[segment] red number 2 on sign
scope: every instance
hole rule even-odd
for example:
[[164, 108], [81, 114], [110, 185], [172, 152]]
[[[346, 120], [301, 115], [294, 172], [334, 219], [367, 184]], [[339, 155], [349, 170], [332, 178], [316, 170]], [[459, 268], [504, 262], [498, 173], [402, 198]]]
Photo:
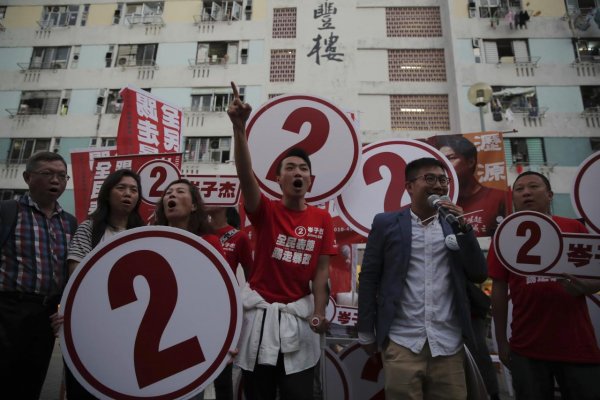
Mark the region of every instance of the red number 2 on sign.
[[370, 185], [383, 179], [380, 171], [380, 167], [385, 166], [389, 171], [391, 175], [391, 179], [387, 189], [384, 204], [384, 211], [393, 211], [399, 209], [401, 204], [401, 200], [404, 190], [405, 183], [404, 180], [404, 172], [406, 165], [404, 159], [395, 153], [387, 152], [383, 152], [374, 155], [365, 162], [363, 168], [363, 176], [367, 185]]
[[531, 221], [524, 221], [518, 226], [516, 235], [520, 237], [526, 237], [529, 231], [529, 237], [517, 254], [516, 262], [522, 264], [528, 264], [539, 265], [541, 262], [541, 257], [538, 255], [532, 255], [528, 253], [539, 241], [541, 237], [541, 233], [539, 225]]
[[109, 274], [108, 283], [108, 296], [112, 310], [137, 301], [133, 285], [134, 279], [138, 276], [145, 278], [150, 289], [150, 297], [148, 306], [139, 327], [134, 346], [134, 362], [136, 375], [139, 387], [143, 388], [205, 361], [205, 358], [197, 338], [193, 337], [163, 350], [159, 350], [159, 344], [164, 330], [171, 316], [177, 302], [178, 293], [176, 279], [172, 270], [167, 261], [160, 254], [147, 250], [141, 250], [126, 255], [117, 261]]
[[[323, 147], [327, 140], [330, 126], [326, 115], [320, 111], [316, 109], [308, 107], [302, 107], [293, 111], [288, 117], [284, 123], [282, 129], [298, 134], [304, 123], [310, 123], [311, 129], [309, 133], [305, 139], [282, 152], [274, 161], [269, 169], [266, 178], [274, 183], [277, 179], [277, 168], [279, 164], [285, 157], [285, 155], [290, 148], [295, 147], [301, 148], [307, 152], [309, 156], [315, 153]], [[311, 176], [312, 183], [314, 184], [315, 177]]]
[[153, 168], [150, 173], [150, 177], [154, 178], [159, 177], [154, 183], [151, 188], [149, 194], [150, 197], [154, 197], [159, 198], [162, 194], [158, 189], [166, 180], [168, 175], [167, 171], [163, 166], [159, 166]]

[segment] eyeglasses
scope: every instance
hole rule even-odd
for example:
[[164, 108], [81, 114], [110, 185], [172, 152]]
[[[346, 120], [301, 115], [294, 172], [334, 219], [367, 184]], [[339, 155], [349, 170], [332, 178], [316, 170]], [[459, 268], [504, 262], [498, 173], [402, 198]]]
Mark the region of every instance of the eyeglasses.
[[35, 171], [29, 171], [30, 173], [38, 175], [44, 178], [45, 179], [50, 180], [54, 177], [56, 177], [59, 181], [66, 182], [70, 179], [70, 175], [69, 177], [66, 173], [56, 173], [48, 171], [39, 171], [41, 172]]
[[418, 176], [410, 180], [414, 181], [418, 179], [423, 178], [427, 184], [431, 186], [435, 185], [436, 181], [440, 183], [441, 186], [447, 186], [451, 181], [451, 179], [445, 175], [441, 175], [437, 176], [433, 174], [426, 174], [424, 175]]

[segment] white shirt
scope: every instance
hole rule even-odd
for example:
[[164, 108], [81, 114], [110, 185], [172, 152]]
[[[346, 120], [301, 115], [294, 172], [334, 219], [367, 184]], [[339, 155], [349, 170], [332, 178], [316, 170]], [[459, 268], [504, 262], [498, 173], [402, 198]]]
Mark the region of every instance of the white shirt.
[[445, 245], [445, 238], [437, 214], [428, 225], [423, 225], [418, 217], [411, 211], [412, 238], [411, 243], [411, 254], [406, 278], [403, 284], [402, 294], [388, 335], [391, 340], [400, 345], [409, 349], [414, 353], [419, 353], [427, 341], [430, 347], [432, 356], [449, 355], [457, 353], [462, 346], [462, 331], [457, 314], [451, 277], [449, 251]]

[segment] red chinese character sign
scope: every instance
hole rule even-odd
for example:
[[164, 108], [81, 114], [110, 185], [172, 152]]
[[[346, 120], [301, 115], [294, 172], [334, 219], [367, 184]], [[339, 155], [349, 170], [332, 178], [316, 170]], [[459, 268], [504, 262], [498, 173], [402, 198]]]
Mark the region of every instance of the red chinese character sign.
[[130, 230], [116, 236], [94, 249], [83, 261], [71, 277], [63, 295], [61, 305], [64, 315], [64, 323], [60, 336], [62, 353], [67, 364], [79, 382], [95, 396], [104, 399], [185, 399], [203, 390], [224, 368], [229, 358], [228, 351], [236, 347], [241, 323], [241, 307], [236, 279], [224, 258], [208, 242], [183, 230], [165, 227], [144, 227]]
[[235, 175], [186, 175], [185, 178], [198, 187], [202, 196], [205, 205], [230, 206], [237, 206], [239, 202], [241, 193], [239, 178]]
[[405, 180], [404, 176], [406, 165], [413, 160], [425, 157], [432, 157], [442, 162], [446, 167], [452, 181], [449, 187], [449, 195], [455, 203], [458, 193], [456, 172], [448, 160], [440, 151], [428, 144], [419, 141], [407, 139], [394, 139], [381, 141], [365, 146], [362, 151], [362, 159], [359, 172], [354, 179], [337, 199], [338, 211], [343, 220], [358, 233], [366, 237], [370, 231], [371, 224], [375, 215], [380, 212], [397, 210], [410, 204], [410, 198], [405, 189]]
[[581, 278], [600, 278], [600, 235], [595, 235], [575, 233], [564, 233], [552, 219], [543, 214], [530, 211], [524, 211], [513, 214], [506, 218], [498, 228], [494, 241], [495, 250], [499, 259], [506, 268], [517, 274], [532, 275], [561, 276], [566, 273]]
[[600, 207], [598, 207], [598, 184], [600, 181], [600, 152], [596, 152], [591, 155], [580, 165], [577, 176], [575, 180], [572, 195], [572, 202], [576, 211], [585, 221], [588, 226], [597, 233], [600, 233]]
[[72, 181], [74, 188], [75, 214], [80, 223], [88, 217], [89, 211], [90, 195], [92, 191], [94, 158], [107, 157], [116, 155], [116, 147], [107, 147], [105, 148], [91, 148], [71, 151]]
[[129, 86], [120, 90], [120, 95], [123, 100], [123, 106], [119, 123], [117, 139], [117, 148], [118, 154], [155, 154], [175, 152], [181, 151], [181, 125], [183, 113], [181, 109], [157, 98], [146, 91]]
[[306, 196], [307, 203], [320, 204], [336, 197], [350, 182], [357, 171], [360, 159], [360, 142], [354, 124], [343, 111], [328, 101], [317, 97], [298, 95], [287, 95], [274, 98], [253, 112], [247, 124], [248, 143], [252, 157], [254, 171], [262, 191], [271, 198], [281, 198], [281, 193], [276, 177], [278, 165], [290, 148], [295, 147], [303, 148], [310, 155], [313, 177], [312, 185]]

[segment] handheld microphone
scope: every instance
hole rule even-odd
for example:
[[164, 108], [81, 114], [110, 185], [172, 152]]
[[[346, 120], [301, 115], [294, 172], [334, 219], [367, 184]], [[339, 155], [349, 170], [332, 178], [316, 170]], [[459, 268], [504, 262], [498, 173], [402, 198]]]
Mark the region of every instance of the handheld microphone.
[[443, 217], [445, 221], [449, 223], [453, 228], [458, 229], [460, 224], [456, 216], [450, 212], [447, 208], [443, 207], [439, 202], [442, 200], [447, 201], [452, 201], [448, 196], [440, 196], [433, 194], [428, 197], [427, 201], [429, 205], [437, 210], [439, 214]]

